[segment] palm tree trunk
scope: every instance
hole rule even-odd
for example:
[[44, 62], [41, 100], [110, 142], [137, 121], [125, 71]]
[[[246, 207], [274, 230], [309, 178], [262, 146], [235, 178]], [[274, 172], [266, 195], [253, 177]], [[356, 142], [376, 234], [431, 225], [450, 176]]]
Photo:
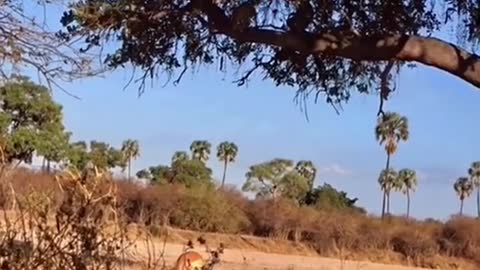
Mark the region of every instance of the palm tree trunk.
[[382, 207], [382, 217], [383, 219], [385, 214], [386, 198], [386, 192], [383, 192]]
[[407, 219], [409, 219], [410, 213], [410, 195], [408, 187], [406, 190], [407, 202]]
[[128, 181], [131, 181], [131, 158], [129, 158], [128, 161]]
[[387, 214], [390, 214], [390, 190], [388, 190], [387, 193]]
[[480, 218], [480, 186], [478, 187], [477, 188], [477, 217]]
[[390, 163], [390, 157], [391, 157], [389, 153], [387, 153], [386, 169], [387, 171], [389, 169]]
[[224, 186], [225, 181], [226, 177], [227, 165], [228, 165], [228, 161], [225, 157], [224, 166], [223, 175], [221, 187], [223, 188]]
[[[383, 219], [385, 215], [386, 203], [387, 205], [387, 214], [389, 211], [389, 197], [387, 191], [384, 191], [383, 195], [382, 206], [382, 217]], [[386, 169], [387, 170], [389, 169], [390, 163], [390, 154], [387, 152]]]
[[50, 160], [47, 160], [47, 172], [50, 172], [50, 168], [51, 168], [50, 164]]
[[462, 197], [460, 207], [460, 216], [464, 215], [463, 214], [464, 199]]

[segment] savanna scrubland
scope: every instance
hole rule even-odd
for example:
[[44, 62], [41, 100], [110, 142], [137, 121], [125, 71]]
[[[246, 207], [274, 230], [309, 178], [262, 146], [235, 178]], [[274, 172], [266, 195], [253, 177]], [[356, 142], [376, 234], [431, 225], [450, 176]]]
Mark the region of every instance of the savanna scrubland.
[[[393, 216], [388, 209], [391, 192], [404, 192], [407, 199], [417, 185], [416, 172], [407, 168], [397, 171], [389, 159], [398, 152], [400, 142], [408, 139], [408, 121], [403, 115], [384, 110], [395, 87], [394, 80], [400, 71], [421, 64], [446, 72], [476, 90], [480, 85], [480, 58], [476, 52], [480, 31], [480, 5], [476, 0], [332, 1], [289, 0], [229, 1], [192, 0], [164, 1], [120, 1], [84, 0], [66, 4], [55, 1], [29, 2], [9, 0], [0, 2], [0, 76], [1, 80], [0, 149], [1, 206], [4, 211], [0, 244], [1, 269], [112, 269], [128, 261], [122, 249], [130, 242], [125, 231], [128, 224], [136, 224], [159, 238], [168, 227], [204, 232], [252, 235], [304, 245], [323, 256], [358, 258], [431, 267], [474, 269], [479, 265], [480, 237], [478, 220], [462, 215], [464, 200], [480, 186], [480, 163], [476, 162], [452, 184], [461, 204], [459, 215], [445, 222]], [[126, 181], [113, 181], [107, 173], [113, 169], [128, 170], [128, 180], [132, 179], [131, 164], [139, 150], [136, 140], [128, 140], [120, 147], [97, 141], [70, 141], [71, 133], [63, 126], [61, 106], [52, 102], [47, 87], [60, 89], [61, 83], [98, 76], [128, 66], [140, 71], [138, 80], [140, 93], [146, 90], [146, 83], [160, 75], [177, 85], [187, 70], [216, 65], [222, 73], [231, 68], [239, 68], [237, 84], [242, 87], [257, 74], [278, 86], [296, 89], [297, 101], [322, 100], [336, 110], [355, 94], [375, 94], [379, 96], [379, 123], [375, 132], [376, 138], [385, 149], [387, 163], [378, 180], [383, 197], [382, 217], [374, 217], [355, 205], [355, 199], [325, 183], [317, 187], [313, 186], [311, 165], [307, 162], [276, 158], [250, 167], [242, 190], [257, 193], [257, 199], [249, 200], [239, 191], [225, 186], [219, 190], [204, 162], [208, 141], [192, 142], [192, 156], [180, 158], [168, 165], [151, 166], [136, 175], [149, 180], [149, 185], [142, 186]], [[44, 158], [43, 173], [19, 169], [20, 164], [31, 164], [34, 157]], [[36, 84], [22, 76], [33, 71], [41, 75], [42, 83]], [[219, 158], [225, 162], [225, 169], [231, 162], [232, 145]], [[57, 17], [55, 26], [37, 19], [40, 12], [44, 20]], [[150, 270], [153, 262], [149, 261], [141, 266]]]

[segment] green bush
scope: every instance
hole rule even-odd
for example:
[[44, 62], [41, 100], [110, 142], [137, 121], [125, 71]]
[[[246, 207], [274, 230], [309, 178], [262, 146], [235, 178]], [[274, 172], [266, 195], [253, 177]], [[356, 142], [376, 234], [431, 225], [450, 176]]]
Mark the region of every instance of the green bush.
[[180, 199], [172, 214], [170, 219], [171, 225], [181, 228], [202, 231], [233, 233], [237, 233], [243, 231], [249, 225], [249, 221], [246, 215], [237, 207], [229, 203], [225, 197], [211, 189], [202, 187], [196, 187], [186, 191]]

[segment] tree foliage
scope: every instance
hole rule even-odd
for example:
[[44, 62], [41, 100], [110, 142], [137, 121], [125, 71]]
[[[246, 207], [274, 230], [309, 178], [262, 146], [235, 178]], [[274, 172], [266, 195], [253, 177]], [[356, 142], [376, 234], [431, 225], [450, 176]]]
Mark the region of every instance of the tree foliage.
[[327, 183], [324, 184], [313, 189], [306, 195], [305, 203], [318, 209], [344, 209], [353, 209], [364, 214], [365, 210], [356, 206], [355, 204], [359, 198], [349, 198], [346, 192], [337, 190], [334, 187]]
[[49, 160], [58, 162], [64, 158], [69, 137], [69, 134], [64, 131], [62, 120], [62, 107], [53, 100], [47, 88], [32, 82], [26, 77], [17, 77], [8, 81], [0, 87], [0, 126], [2, 146], [2, 164], [8, 165], [15, 161], [20, 162], [31, 163], [35, 153], [42, 155]]
[[132, 160], [137, 159], [140, 155], [140, 148], [139, 143], [137, 140], [130, 139], [126, 140], [122, 143], [121, 151], [125, 162], [128, 169], [128, 179], [132, 178], [131, 177], [131, 164]]
[[172, 171], [173, 177], [171, 178], [171, 182], [182, 184], [188, 187], [199, 185], [208, 186], [212, 187], [213, 183], [212, 174], [212, 170], [205, 165], [205, 163], [199, 160], [184, 160], [186, 161], [174, 163], [172, 167]]
[[390, 214], [390, 196], [391, 192], [394, 188], [398, 186], [398, 173], [396, 170], [389, 168], [390, 169], [385, 169], [381, 171], [378, 180], [378, 182], [382, 191], [384, 195], [384, 197], [382, 209], [382, 217], [385, 213], [385, 200], [386, 202], [386, 213]]
[[176, 151], [172, 157], [172, 164], [175, 164], [173, 163], [184, 161], [189, 159], [189, 156], [187, 152], [185, 151]]
[[227, 141], [219, 144], [217, 148], [217, 157], [220, 161], [229, 162], [234, 162], [238, 152], [238, 148], [236, 144], [232, 142], [227, 142]]
[[454, 189], [458, 196], [459, 196], [460, 200], [464, 200], [466, 198], [470, 196], [473, 190], [473, 186], [472, 184], [467, 177], [459, 177], [455, 182], [453, 186]]
[[418, 183], [417, 175], [415, 171], [410, 169], [401, 169], [398, 173], [398, 178], [395, 182], [395, 188], [405, 194], [410, 191], [415, 191], [415, 189]]
[[190, 146], [192, 160], [198, 160], [204, 163], [208, 161], [210, 153], [211, 153], [211, 145], [208, 141], [204, 140], [196, 140], [195, 142], [194, 140]]
[[222, 163], [223, 161], [224, 169], [222, 180], [222, 186], [223, 188], [225, 182], [228, 163], [236, 162], [235, 161], [236, 157], [238, 153], [238, 147], [235, 143], [226, 141], [221, 143], [217, 146], [217, 157]]
[[189, 159], [187, 153], [182, 151], [178, 151], [173, 154], [171, 166], [159, 165], [140, 170], [136, 173], [137, 177], [147, 179], [154, 184], [180, 184], [190, 188], [196, 186], [201, 186], [212, 187], [213, 183], [212, 174], [212, 170], [206, 166], [203, 161], [194, 159]]
[[459, 198], [461, 203], [460, 208], [460, 215], [464, 214], [463, 213], [464, 200], [470, 196], [473, 191], [474, 187], [472, 183], [468, 178], [469, 177], [460, 177], [454, 182], [453, 187]]
[[417, 175], [415, 171], [410, 169], [401, 169], [398, 173], [398, 178], [396, 182], [395, 180], [395, 188], [405, 194], [407, 198], [407, 219], [410, 215], [410, 196], [411, 192], [414, 192], [418, 184], [418, 180]]
[[84, 141], [75, 142], [70, 144], [68, 158], [68, 162], [70, 166], [75, 168], [79, 170], [83, 170], [90, 166], [94, 166], [98, 169], [104, 171], [118, 167], [123, 169], [126, 165], [124, 156], [121, 150], [109, 145], [110, 144], [101, 141], [91, 140], [88, 147]]
[[169, 166], [159, 165], [157, 166], [150, 166], [149, 168], [140, 170], [136, 174], [137, 177], [142, 179], [146, 179], [150, 181], [151, 183], [160, 184], [166, 184], [168, 175], [167, 174], [170, 170]]
[[69, 140], [70, 142], [71, 133], [65, 131], [63, 125], [57, 123], [49, 125], [39, 134], [39, 144], [37, 150], [37, 154], [44, 157], [48, 164], [47, 167], [48, 171], [50, 168], [50, 162], [54, 162], [58, 163], [66, 160], [68, 156]]
[[378, 117], [378, 121], [375, 130], [375, 135], [376, 139], [380, 144], [384, 144], [387, 155], [392, 155], [396, 152], [399, 140], [407, 141], [410, 136], [409, 131], [408, 119], [404, 116], [399, 115], [398, 113], [392, 112], [386, 112], [386, 113]]
[[[426, 64], [450, 73], [480, 88], [480, 57], [466, 50], [474, 51], [480, 36], [480, 3], [475, 0], [446, 0], [434, 1], [424, 0], [380, 1], [358, 0], [353, 1], [333, 0], [324, 1], [302, 0], [215, 1], [209, 0], [149, 1], [127, 0], [82, 0], [76, 2], [63, 14], [62, 23], [65, 27], [62, 36], [67, 39], [80, 36], [84, 38], [87, 48], [103, 46], [105, 41], [112, 41], [113, 50], [104, 58], [107, 64], [114, 68], [130, 64], [143, 70], [143, 79], [165, 73], [169, 76], [178, 75], [175, 83], [179, 81], [188, 68], [217, 64], [222, 71], [231, 66], [245, 68], [238, 82], [242, 86], [254, 73], [271, 80], [277, 85], [285, 85], [297, 88], [300, 98], [313, 94], [316, 100], [322, 93], [327, 103], [335, 104], [348, 100], [354, 89], [361, 93], [380, 92], [381, 103], [389, 98], [389, 93], [396, 89], [390, 83], [400, 69], [409, 62]], [[442, 40], [434, 36], [452, 25], [457, 28], [458, 40]]]
[[477, 161], [473, 162], [468, 170], [469, 176], [472, 183], [474, 187], [477, 191], [477, 215], [480, 219], [480, 161]]
[[311, 190], [313, 186], [316, 176], [317, 172], [317, 170], [315, 166], [312, 161], [304, 160], [300, 160], [302, 161], [298, 161], [295, 168], [299, 174], [306, 178], [308, 180], [308, 184]]
[[290, 199], [299, 200], [309, 191], [309, 181], [295, 170], [293, 161], [285, 159], [277, 158], [276, 159], [251, 166], [246, 174], [247, 179], [242, 188], [243, 191], [256, 193], [257, 197], [275, 198], [279, 196], [285, 197]]

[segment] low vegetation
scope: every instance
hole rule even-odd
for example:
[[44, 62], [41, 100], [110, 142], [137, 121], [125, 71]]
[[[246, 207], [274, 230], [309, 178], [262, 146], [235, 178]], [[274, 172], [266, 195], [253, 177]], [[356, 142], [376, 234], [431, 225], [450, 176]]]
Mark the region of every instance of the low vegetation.
[[[128, 223], [145, 224], [152, 233], [161, 235], [163, 226], [207, 232], [254, 235], [274, 239], [296, 241], [309, 246], [323, 256], [342, 256], [353, 259], [367, 259], [384, 262], [399, 262], [434, 268], [440, 266], [444, 269], [455, 269], [455, 265], [463, 263], [480, 266], [480, 221], [469, 217], [455, 216], [445, 222], [433, 220], [422, 221], [389, 216], [385, 219], [370, 216], [354, 208], [339, 208], [337, 202], [343, 195], [327, 184], [318, 190], [321, 201], [318, 207], [299, 205], [283, 198], [273, 199], [258, 198], [251, 201], [234, 188], [215, 189], [198, 186], [188, 188], [183, 185], [142, 185], [124, 180], [113, 181], [117, 191], [115, 199], [116, 205], [120, 206], [118, 214]], [[24, 196], [30, 194], [50, 194], [50, 198], [61, 198], [62, 193], [53, 177], [49, 174], [21, 170], [12, 174], [12, 187], [17, 191], [17, 196]], [[60, 209], [64, 201], [57, 199], [51, 209]], [[9, 198], [10, 189], [3, 189], [2, 198]], [[5, 208], [10, 207], [4, 203]]]

